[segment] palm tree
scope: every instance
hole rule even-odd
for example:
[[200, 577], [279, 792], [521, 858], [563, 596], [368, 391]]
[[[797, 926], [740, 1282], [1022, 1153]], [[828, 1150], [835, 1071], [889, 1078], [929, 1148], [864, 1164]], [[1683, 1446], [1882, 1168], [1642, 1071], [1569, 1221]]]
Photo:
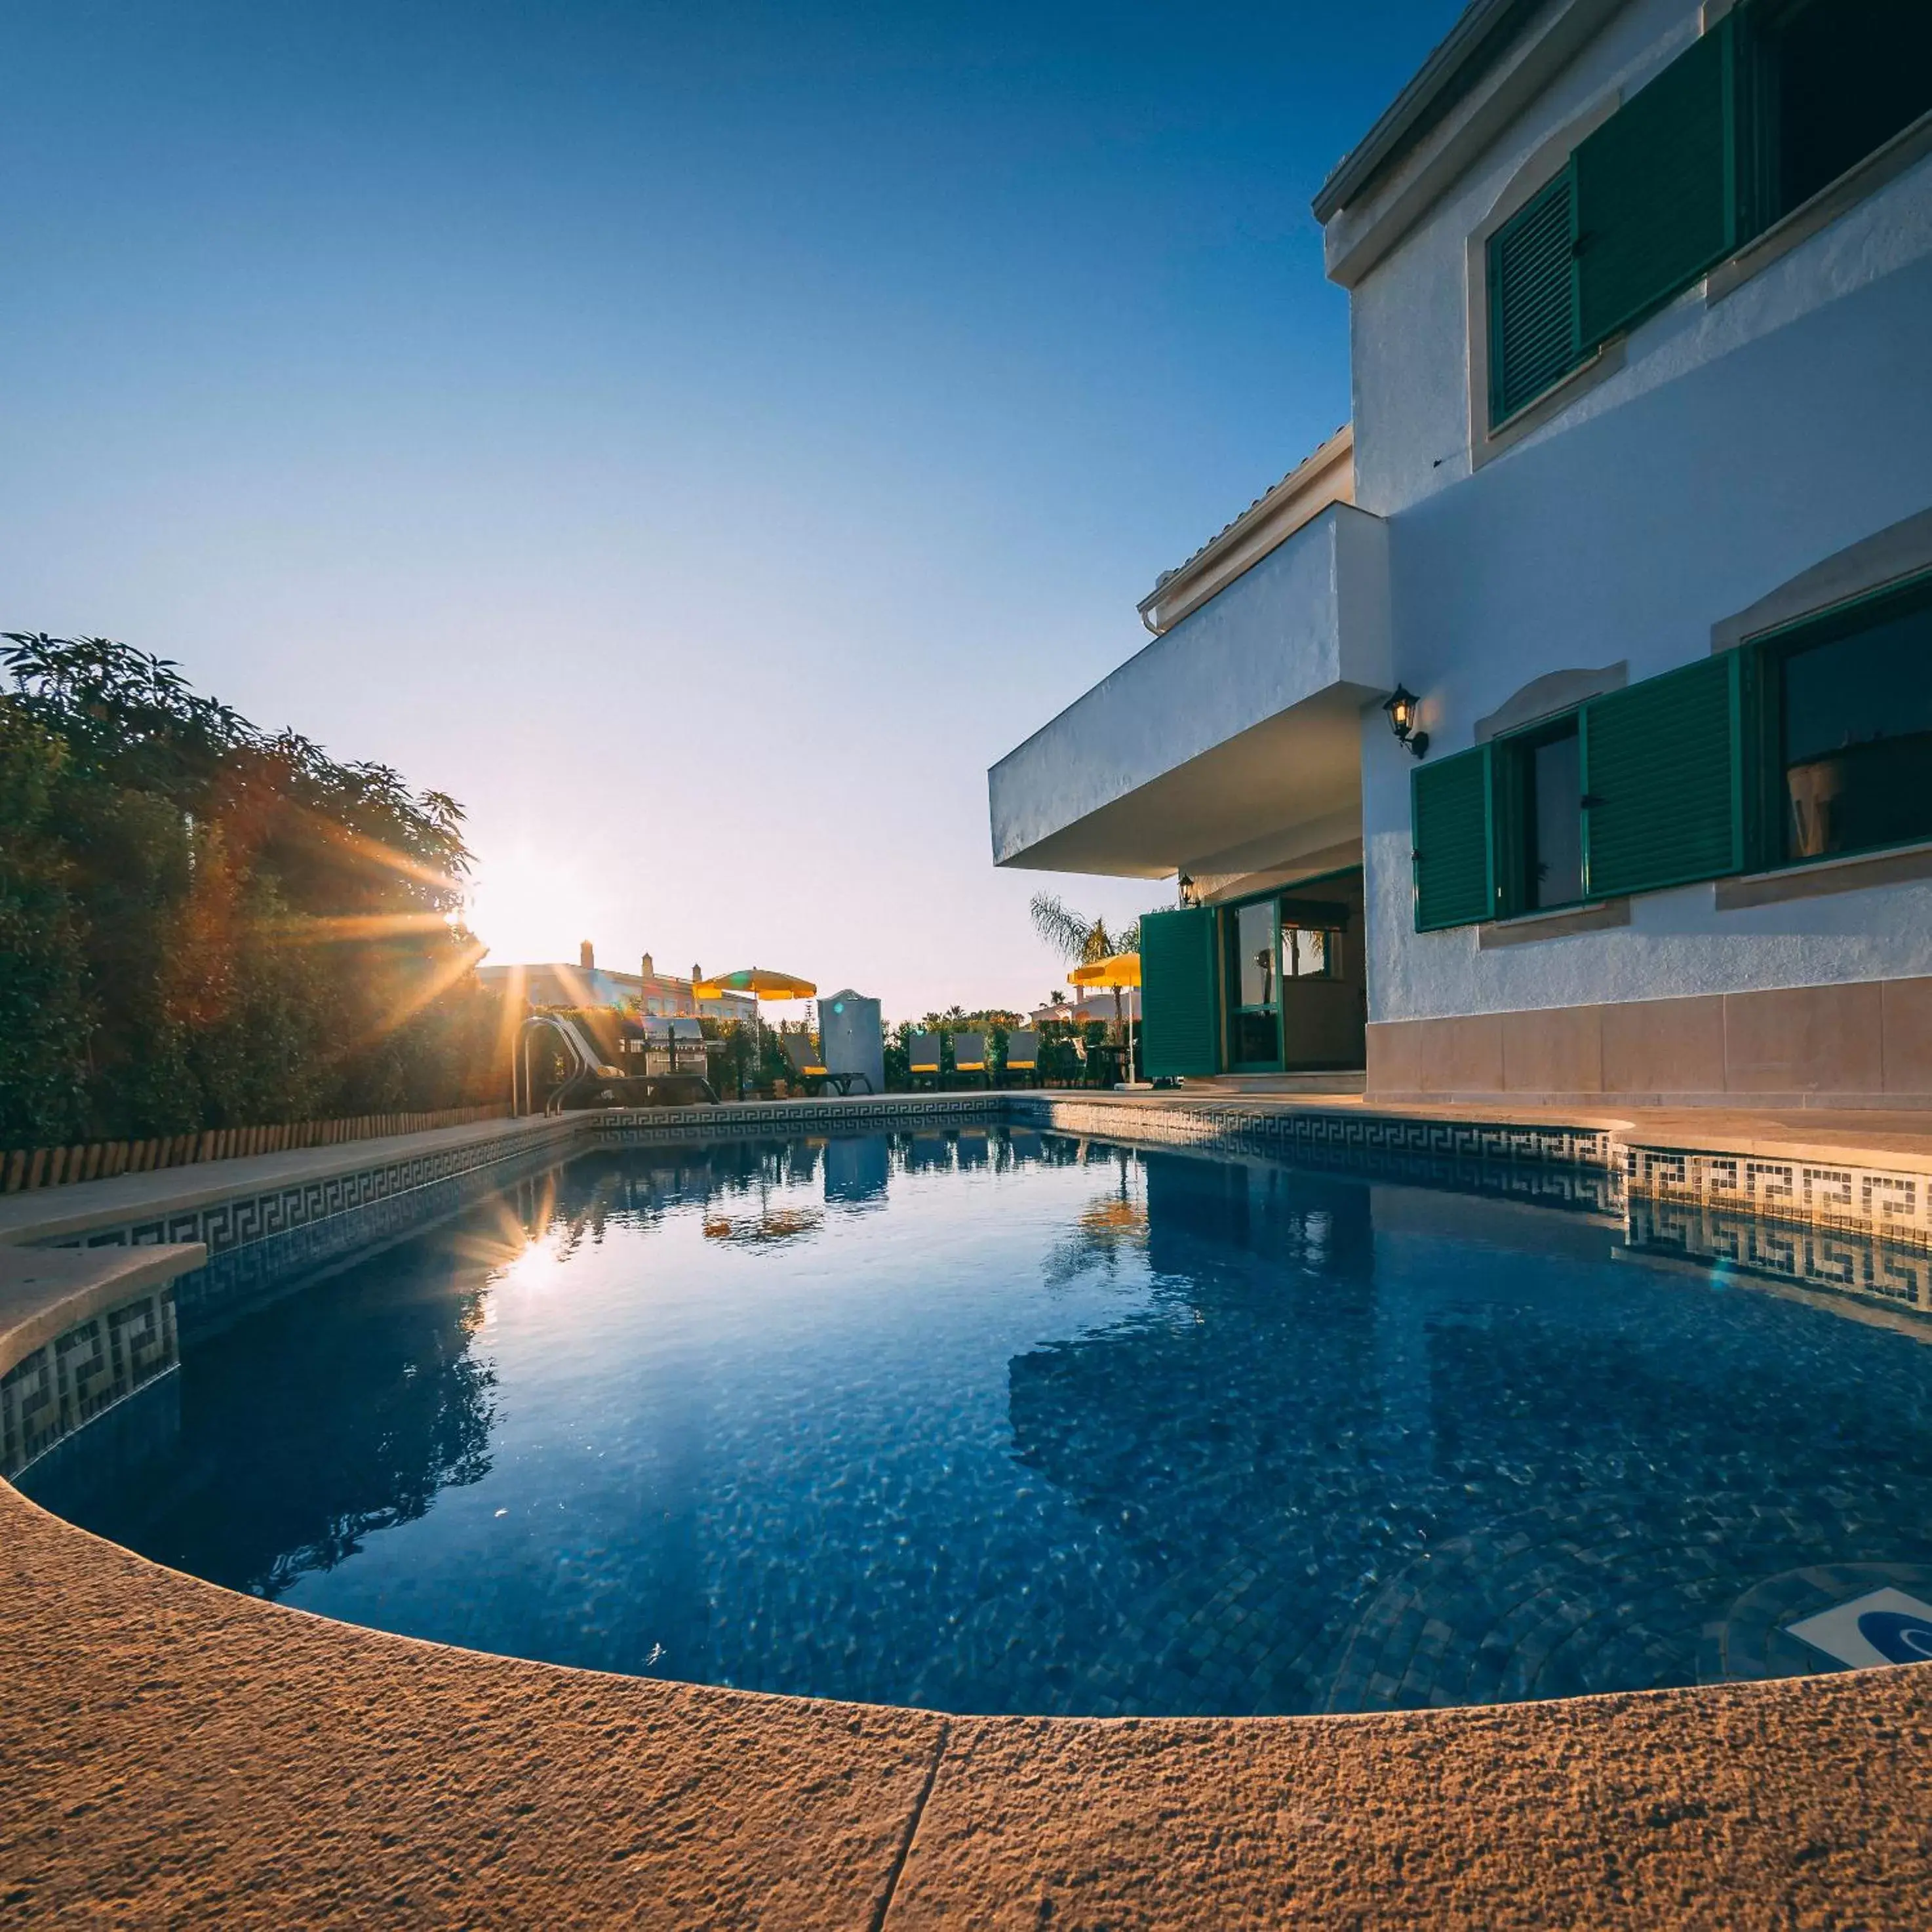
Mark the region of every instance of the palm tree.
[[[1100, 916], [1090, 918], [1074, 910], [1055, 896], [1042, 892], [1035, 896], [1030, 903], [1030, 914], [1036, 932], [1044, 942], [1074, 965], [1088, 964], [1120, 953], [1137, 952], [1139, 948], [1139, 920], [1123, 928], [1109, 928]], [[1112, 988], [1116, 1018], [1116, 1036], [1120, 1035], [1123, 1016], [1120, 988]]]

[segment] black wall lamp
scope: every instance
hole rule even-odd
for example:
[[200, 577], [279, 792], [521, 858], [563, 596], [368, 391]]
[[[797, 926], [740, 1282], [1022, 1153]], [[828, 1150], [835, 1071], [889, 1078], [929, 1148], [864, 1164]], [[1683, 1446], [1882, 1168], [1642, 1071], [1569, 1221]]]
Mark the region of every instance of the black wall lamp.
[[1418, 701], [1416, 695], [1400, 685], [1381, 707], [1389, 715], [1391, 729], [1396, 739], [1419, 760], [1426, 754], [1430, 741], [1429, 734], [1414, 729]]

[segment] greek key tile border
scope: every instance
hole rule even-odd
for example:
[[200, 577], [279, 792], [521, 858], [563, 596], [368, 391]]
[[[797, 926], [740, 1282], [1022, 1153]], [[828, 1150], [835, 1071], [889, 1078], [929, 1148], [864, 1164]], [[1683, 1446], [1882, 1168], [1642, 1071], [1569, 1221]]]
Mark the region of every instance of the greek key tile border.
[[50, 1448], [104, 1411], [178, 1365], [178, 1350], [172, 1283], [163, 1283], [88, 1317], [27, 1354], [0, 1379], [0, 1477], [10, 1478]]
[[1623, 1174], [1606, 1132], [1598, 1130], [1529, 1127], [1296, 1111], [1292, 1114], [1226, 1106], [1130, 1108], [1041, 1095], [1011, 1096], [1010, 1117], [1045, 1129], [1096, 1139], [1258, 1152], [1305, 1166], [1462, 1192], [1505, 1196], [1577, 1211], [1618, 1215], [1623, 1207]]
[[237, 1247], [512, 1159], [539, 1148], [565, 1153], [578, 1132], [578, 1121], [568, 1117], [533, 1121], [528, 1130], [359, 1168], [318, 1180], [229, 1198], [32, 1244], [59, 1247], [144, 1245], [190, 1241], [205, 1241], [212, 1258]]
[[405, 1231], [502, 1183], [507, 1169], [566, 1158], [580, 1137], [580, 1118], [533, 1119], [528, 1129], [309, 1181], [135, 1220], [35, 1245], [74, 1247], [202, 1241], [209, 1250], [209, 1262], [173, 1283], [175, 1318], [189, 1328], [265, 1287], [294, 1280], [318, 1265]]
[[1887, 1244], [1932, 1249], [1932, 1174], [1858, 1165], [1633, 1144], [1624, 1150], [1628, 1192], [1633, 1198], [1694, 1204], [1719, 1213], [1857, 1233]]
[[1752, 1274], [1858, 1298], [1921, 1316], [1932, 1315], [1932, 1253], [1923, 1247], [1877, 1239], [1862, 1231], [1769, 1220], [1747, 1211], [1708, 1208], [1696, 1202], [1633, 1196], [1629, 1202], [1627, 1243], [1639, 1252], [1679, 1257], [1701, 1264], [1721, 1260]]
[[1621, 1167], [1610, 1131], [1589, 1127], [1457, 1121], [1301, 1109], [1287, 1112], [1219, 1105], [1130, 1108], [1039, 1095], [1009, 1096], [1015, 1116], [1100, 1138], [1114, 1136], [1199, 1144], [1224, 1143], [1276, 1152], [1298, 1159], [1322, 1154], [1390, 1155], [1470, 1162], [1532, 1163], [1615, 1172]]

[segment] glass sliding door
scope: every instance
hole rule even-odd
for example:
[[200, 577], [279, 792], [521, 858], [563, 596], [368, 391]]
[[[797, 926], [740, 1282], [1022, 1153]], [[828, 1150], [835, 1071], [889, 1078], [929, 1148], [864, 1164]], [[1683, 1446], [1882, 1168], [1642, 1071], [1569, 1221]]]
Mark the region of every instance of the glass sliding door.
[[1270, 899], [1235, 907], [1224, 918], [1228, 946], [1228, 1056], [1232, 1071], [1276, 1070], [1282, 1064], [1280, 1019], [1280, 943], [1278, 902]]

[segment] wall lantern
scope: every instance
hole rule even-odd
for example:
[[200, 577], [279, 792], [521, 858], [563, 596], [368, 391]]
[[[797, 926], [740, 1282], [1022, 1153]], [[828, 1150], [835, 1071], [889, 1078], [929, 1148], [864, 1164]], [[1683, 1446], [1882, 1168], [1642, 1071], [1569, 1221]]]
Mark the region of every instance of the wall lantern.
[[1198, 889], [1193, 879], [1184, 872], [1178, 876], [1178, 896], [1180, 905], [1184, 908], [1192, 908], [1198, 904]]
[[1430, 740], [1428, 733], [1414, 730], [1418, 700], [1415, 694], [1399, 684], [1394, 693], [1385, 700], [1382, 708], [1388, 714], [1394, 736], [1419, 760], [1426, 754]]

